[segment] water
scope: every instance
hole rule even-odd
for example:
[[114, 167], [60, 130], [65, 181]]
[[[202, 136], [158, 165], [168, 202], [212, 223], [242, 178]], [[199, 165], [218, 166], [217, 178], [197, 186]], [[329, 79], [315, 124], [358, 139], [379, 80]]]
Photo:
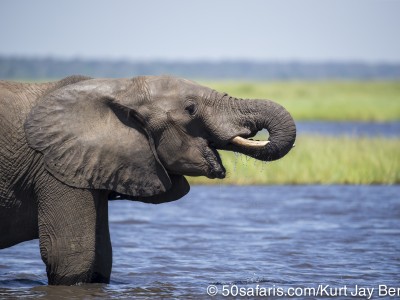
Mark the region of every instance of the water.
[[335, 136], [341, 135], [354, 136], [374, 137], [377, 136], [393, 138], [400, 138], [400, 122], [396, 121], [390, 122], [377, 123], [373, 122], [338, 122], [316, 121], [302, 121], [296, 123], [298, 134], [317, 134]]
[[324, 286], [339, 288], [346, 286], [348, 295], [357, 287], [374, 288], [376, 297], [379, 284], [400, 288], [400, 186], [268, 186], [262, 187], [194, 186], [188, 196], [176, 202], [156, 205], [124, 201], [110, 202], [110, 222], [114, 260], [111, 285], [92, 284], [70, 287], [46, 286], [45, 268], [39, 256], [38, 241], [31, 241], [0, 251], [0, 298], [78, 299], [82, 298], [147, 299], [161, 298], [202, 299], [207, 297], [206, 289], [211, 283], [221, 291], [232, 287], [234, 294], [236, 288], [255, 289], [256, 287], [281, 289]]

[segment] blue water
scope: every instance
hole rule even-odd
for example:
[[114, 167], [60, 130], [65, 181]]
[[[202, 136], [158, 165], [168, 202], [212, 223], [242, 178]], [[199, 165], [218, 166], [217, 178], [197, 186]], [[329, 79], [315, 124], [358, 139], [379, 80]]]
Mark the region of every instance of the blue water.
[[378, 136], [383, 137], [396, 138], [400, 138], [400, 122], [396, 121], [390, 122], [375, 123], [377, 122], [338, 122], [316, 121], [303, 121], [299, 122], [296, 122], [296, 125], [298, 134], [315, 134], [333, 136], [343, 135], [350, 136], [375, 137]]
[[[154, 205], [124, 201], [110, 202], [110, 222], [114, 260], [111, 285], [96, 284], [68, 287], [46, 286], [45, 268], [40, 258], [37, 240], [0, 250], [0, 298], [87, 299], [107, 298], [120, 299], [154, 299], [158, 298], [175, 299], [207, 299], [206, 287], [213, 284], [219, 291], [220, 298], [224, 288], [236, 293], [241, 288], [248, 290], [259, 288], [269, 288], [273, 291], [324, 286], [335, 288], [347, 288], [347, 295], [334, 299], [349, 299], [350, 293], [363, 288], [374, 288], [373, 295], [378, 298], [378, 286], [400, 287], [400, 186], [266, 186], [260, 187], [199, 186], [193, 187], [188, 196], [176, 202]], [[368, 299], [362, 296], [352, 299]]]

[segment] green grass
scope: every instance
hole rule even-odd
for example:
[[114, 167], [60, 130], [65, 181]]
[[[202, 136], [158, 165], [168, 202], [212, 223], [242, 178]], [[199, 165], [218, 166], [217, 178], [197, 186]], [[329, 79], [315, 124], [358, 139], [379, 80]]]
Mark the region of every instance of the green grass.
[[362, 121], [383, 121], [400, 120], [400, 81], [299, 81], [265, 82], [222, 81], [202, 82], [201, 83], [222, 92], [226, 92], [232, 96], [243, 98], [257, 98], [274, 100], [284, 106], [293, 116], [297, 120], [318, 120], [343, 121], [347, 120]]
[[273, 162], [265, 163], [251, 159], [243, 155], [236, 157], [234, 153], [221, 151], [223, 162], [227, 170], [227, 178], [220, 180], [211, 180], [204, 177], [187, 177], [192, 184], [234, 184], [238, 185], [259, 184], [400, 184], [400, 139], [374, 138], [328, 137], [318, 136], [300, 136], [296, 142], [296, 147], [286, 156], [280, 160]]

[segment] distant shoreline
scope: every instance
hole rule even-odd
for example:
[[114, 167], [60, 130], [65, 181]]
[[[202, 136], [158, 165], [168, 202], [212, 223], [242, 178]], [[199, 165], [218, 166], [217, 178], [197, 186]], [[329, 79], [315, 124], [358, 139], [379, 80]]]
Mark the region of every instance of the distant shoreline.
[[73, 74], [79, 74], [97, 77], [129, 77], [141, 75], [156, 75], [169, 74], [182, 77], [208, 79], [267, 80], [319, 80], [323, 79], [356, 80], [377, 80], [400, 79], [400, 63], [368, 63], [360, 61], [339, 62], [275, 61], [227, 60], [216, 61], [212, 60], [182, 61], [158, 60], [151, 61], [147, 60], [139, 61], [124, 60], [78, 59], [65, 59], [49, 57], [39, 58], [12, 56], [0, 56], [0, 79], [38, 79], [49, 78], [57, 79]]

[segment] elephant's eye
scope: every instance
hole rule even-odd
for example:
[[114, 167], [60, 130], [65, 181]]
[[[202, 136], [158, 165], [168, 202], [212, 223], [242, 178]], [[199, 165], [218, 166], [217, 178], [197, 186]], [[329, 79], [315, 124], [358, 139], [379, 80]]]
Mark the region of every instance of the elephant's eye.
[[190, 103], [186, 106], [185, 110], [190, 114], [188, 115], [194, 116], [196, 114], [197, 110], [197, 105], [194, 103]]

